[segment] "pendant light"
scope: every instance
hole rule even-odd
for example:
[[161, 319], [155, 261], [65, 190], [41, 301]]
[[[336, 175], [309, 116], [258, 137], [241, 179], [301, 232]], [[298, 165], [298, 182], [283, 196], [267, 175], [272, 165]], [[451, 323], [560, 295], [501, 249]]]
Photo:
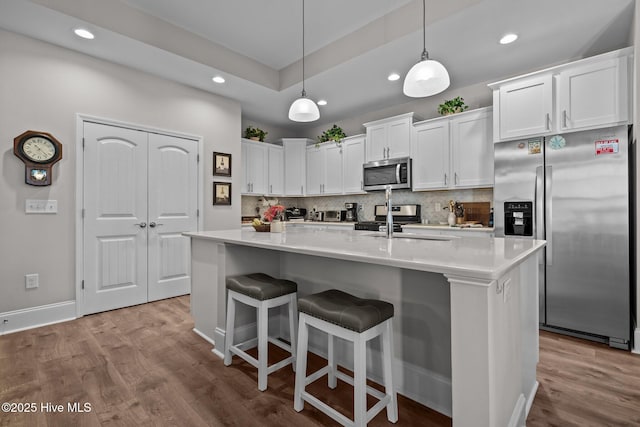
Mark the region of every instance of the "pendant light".
[[302, 53], [303, 51], [302, 60], [302, 90], [301, 97], [295, 100], [292, 104], [289, 110], [288, 116], [290, 120], [298, 122], [311, 122], [319, 119], [320, 116], [318, 106], [310, 99], [306, 97], [305, 84], [304, 76], [305, 78], [305, 61], [304, 40], [305, 36], [304, 25], [304, 0], [303, 0], [302, 13]]
[[425, 97], [437, 94], [448, 88], [450, 84], [449, 74], [443, 65], [439, 62], [434, 60], [430, 60], [426, 48], [426, 24], [425, 19], [426, 11], [425, 0], [423, 0], [423, 50], [421, 60], [412, 67], [407, 74], [404, 81], [403, 90], [404, 94], [411, 97]]

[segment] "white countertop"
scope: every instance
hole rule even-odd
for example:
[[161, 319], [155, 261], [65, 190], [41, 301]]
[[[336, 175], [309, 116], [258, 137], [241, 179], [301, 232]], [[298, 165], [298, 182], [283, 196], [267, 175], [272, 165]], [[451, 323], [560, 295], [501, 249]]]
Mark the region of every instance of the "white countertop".
[[[292, 227], [281, 233], [257, 232], [248, 228], [228, 230], [183, 233], [186, 236], [234, 244], [296, 253], [392, 266], [409, 269], [457, 275], [482, 279], [496, 279], [509, 269], [533, 254], [545, 245], [544, 241], [514, 238], [473, 238], [450, 236], [449, 240], [432, 240], [401, 238], [412, 233], [397, 233], [394, 239], [388, 240], [380, 233], [349, 230], [339, 230]], [[438, 239], [448, 236], [437, 236]]]
[[402, 226], [403, 230], [407, 230], [414, 229], [418, 230], [421, 229], [446, 230], [460, 230], [469, 231], [486, 232], [490, 233], [495, 231], [494, 227], [465, 227], [444, 225], [434, 224], [407, 224]]

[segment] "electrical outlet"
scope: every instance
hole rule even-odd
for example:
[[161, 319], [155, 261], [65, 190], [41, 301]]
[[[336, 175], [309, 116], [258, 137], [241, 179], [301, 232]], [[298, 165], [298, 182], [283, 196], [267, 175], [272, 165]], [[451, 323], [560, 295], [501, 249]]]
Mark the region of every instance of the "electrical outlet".
[[437, 202], [435, 204], [435, 211], [439, 211], [443, 209], [442, 208], [441, 203]]
[[39, 275], [37, 274], [26, 274], [25, 277], [25, 285], [26, 289], [31, 289], [40, 287], [39, 286]]

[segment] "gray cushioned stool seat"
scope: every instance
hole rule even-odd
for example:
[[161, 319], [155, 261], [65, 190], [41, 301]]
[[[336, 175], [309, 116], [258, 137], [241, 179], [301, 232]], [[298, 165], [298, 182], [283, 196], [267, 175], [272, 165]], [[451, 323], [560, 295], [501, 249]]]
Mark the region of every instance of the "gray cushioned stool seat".
[[253, 273], [251, 274], [227, 277], [226, 282], [227, 289], [243, 294], [255, 299], [262, 301], [297, 292], [297, 284], [293, 281], [282, 279], [277, 279], [263, 273]]
[[392, 304], [381, 300], [362, 299], [336, 289], [332, 289], [319, 293], [300, 298], [298, 301], [298, 307], [299, 311], [356, 332], [362, 332], [394, 316], [394, 308]]

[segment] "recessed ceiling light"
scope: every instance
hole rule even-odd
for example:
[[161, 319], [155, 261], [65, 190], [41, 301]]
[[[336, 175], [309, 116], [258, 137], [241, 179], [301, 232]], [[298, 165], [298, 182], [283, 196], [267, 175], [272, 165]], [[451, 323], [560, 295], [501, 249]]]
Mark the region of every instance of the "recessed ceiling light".
[[393, 73], [389, 75], [388, 78], [389, 81], [396, 81], [400, 79], [400, 75], [396, 73]]
[[218, 83], [220, 84], [225, 82], [225, 79], [223, 77], [219, 76], [216, 76], [212, 78], [213, 82]]
[[327, 101], [325, 100], [319, 100], [317, 103], [318, 105], [323, 106], [327, 105]]
[[518, 37], [518, 35], [513, 33], [508, 33], [510, 34], [506, 34], [499, 40], [500, 44], [509, 44], [515, 41]]
[[95, 38], [94, 34], [92, 33], [88, 30], [82, 28], [78, 28], [74, 30], [74, 32], [77, 36], [82, 38], [91, 40]]

